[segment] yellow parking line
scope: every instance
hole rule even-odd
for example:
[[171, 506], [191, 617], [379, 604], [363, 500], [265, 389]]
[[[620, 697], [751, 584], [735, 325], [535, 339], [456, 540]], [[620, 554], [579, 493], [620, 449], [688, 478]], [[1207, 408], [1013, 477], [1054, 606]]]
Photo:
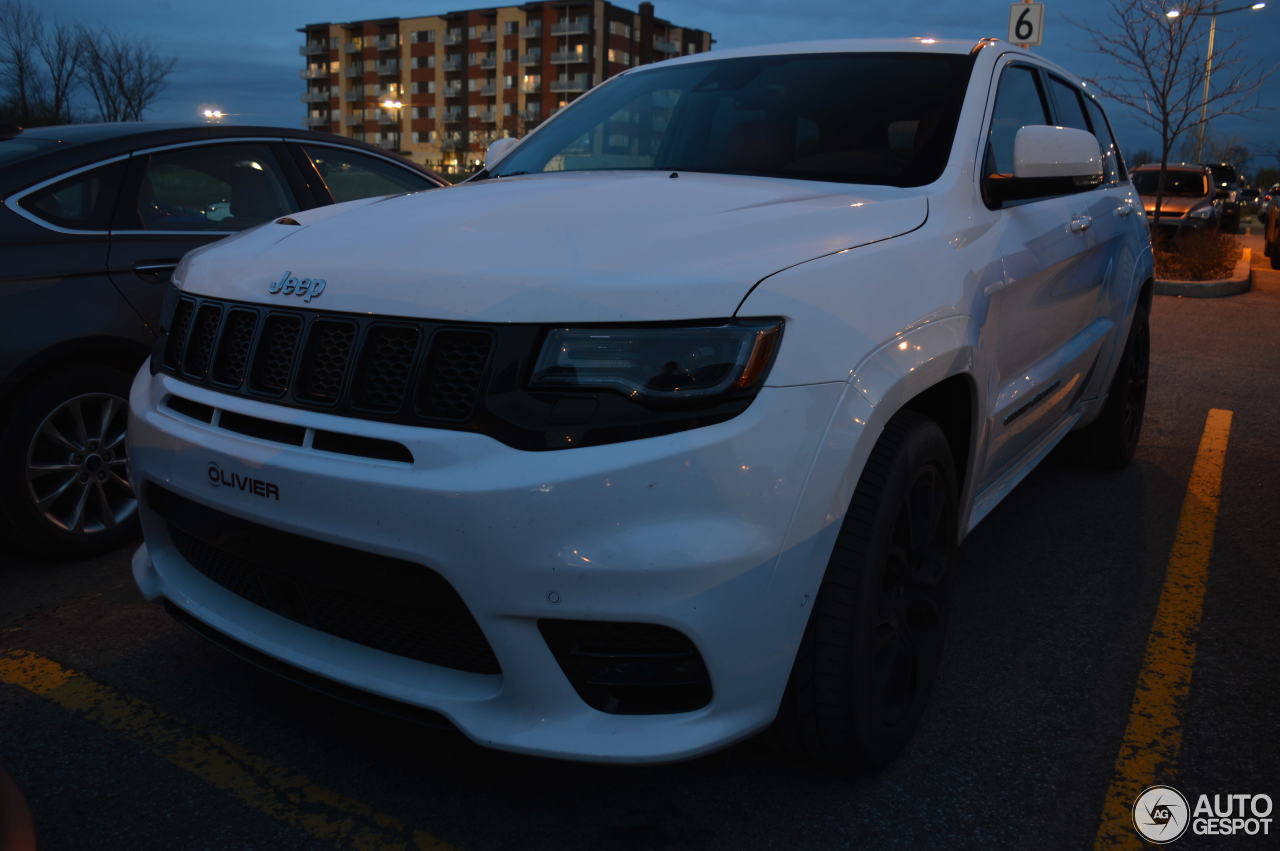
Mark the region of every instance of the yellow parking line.
[[323, 787], [251, 753], [224, 738], [198, 733], [150, 706], [25, 649], [0, 652], [0, 682], [18, 686], [119, 735], [215, 787], [229, 793], [260, 812], [302, 830], [315, 839], [357, 849], [412, 849], [444, 851], [453, 847], [375, 810], [370, 806]]
[[1175, 774], [1182, 735], [1181, 714], [1188, 696], [1196, 650], [1195, 636], [1201, 615], [1218, 511], [1223, 468], [1233, 412], [1213, 408], [1208, 413], [1181, 512], [1156, 615], [1150, 633], [1127, 724], [1104, 805], [1094, 848], [1140, 848], [1144, 845], [1131, 822], [1131, 807], [1143, 788], [1169, 780]]

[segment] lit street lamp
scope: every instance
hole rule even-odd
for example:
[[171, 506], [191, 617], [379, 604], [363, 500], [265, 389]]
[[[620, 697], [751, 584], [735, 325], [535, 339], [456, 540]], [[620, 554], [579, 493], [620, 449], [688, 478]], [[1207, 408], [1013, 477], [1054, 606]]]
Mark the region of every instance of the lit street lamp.
[[1216, 29], [1216, 18], [1220, 15], [1243, 11], [1256, 11], [1266, 7], [1266, 2], [1256, 2], [1250, 5], [1219, 10], [1215, 4], [1210, 12], [1194, 12], [1187, 14], [1176, 8], [1166, 12], [1166, 16], [1171, 19], [1177, 19], [1184, 16], [1201, 17], [1208, 13], [1211, 21], [1202, 98], [1202, 104], [1196, 162], [1202, 161], [1206, 126], [1207, 106], [1209, 94]]

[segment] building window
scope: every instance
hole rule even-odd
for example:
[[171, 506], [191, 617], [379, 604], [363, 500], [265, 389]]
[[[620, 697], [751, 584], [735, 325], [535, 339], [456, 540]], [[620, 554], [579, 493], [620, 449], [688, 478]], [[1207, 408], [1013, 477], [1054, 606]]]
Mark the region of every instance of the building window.
[[621, 36], [625, 38], [630, 38], [631, 33], [631, 29], [628, 24], [617, 21], [611, 21], [609, 25], [609, 30], [610, 34]]
[[433, 105], [427, 107], [427, 118], [432, 119], [436, 119], [436, 107]]
[[608, 51], [608, 62], [629, 65], [631, 60], [630, 53], [627, 51], [610, 48]]
[[503, 78], [503, 89], [509, 89], [515, 87], [515, 79], [514, 75], [505, 75]]
[[476, 118], [478, 115], [478, 105], [474, 104], [468, 105], [468, 116], [471, 118]]
[[470, 78], [468, 81], [468, 91], [473, 92], [478, 91], [482, 83], [482, 81], [478, 78]]
[[503, 105], [503, 116], [512, 116], [514, 113], [514, 104], [510, 102], [505, 102]]
[[503, 62], [512, 62], [516, 61], [517, 50], [513, 49], [504, 49], [503, 54]]
[[505, 35], [515, 35], [518, 31], [518, 23], [515, 21], [505, 21], [503, 31]]

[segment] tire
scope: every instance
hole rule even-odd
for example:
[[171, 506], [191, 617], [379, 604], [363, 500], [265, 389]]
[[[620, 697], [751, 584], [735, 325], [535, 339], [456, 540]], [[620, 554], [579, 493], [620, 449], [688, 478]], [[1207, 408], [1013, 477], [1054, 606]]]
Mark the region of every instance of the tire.
[[129, 487], [124, 437], [131, 372], [108, 365], [77, 365], [39, 381], [13, 400], [11, 415], [0, 431], [0, 520], [14, 543], [36, 557], [61, 559], [84, 558], [112, 550], [139, 536], [136, 503]]
[[1112, 380], [1103, 410], [1091, 424], [1069, 435], [1063, 444], [1068, 454], [1078, 465], [1103, 470], [1120, 470], [1127, 466], [1134, 454], [1141, 434], [1149, 374], [1149, 308], [1140, 303], [1136, 308], [1123, 353]]
[[950, 447], [940, 428], [931, 420], [911, 412], [901, 412], [887, 426], [873, 450], [853, 496], [816, 598], [771, 735], [774, 745], [792, 758], [846, 772], [872, 769], [890, 762], [908, 741], [920, 722], [941, 658], [949, 615], [952, 570], [956, 561], [958, 533], [956, 473]]

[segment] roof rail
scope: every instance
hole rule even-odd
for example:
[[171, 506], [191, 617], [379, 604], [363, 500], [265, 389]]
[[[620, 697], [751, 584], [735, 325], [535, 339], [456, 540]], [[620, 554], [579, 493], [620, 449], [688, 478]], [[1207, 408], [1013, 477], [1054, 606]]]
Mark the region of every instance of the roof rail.
[[1000, 41], [997, 37], [984, 37], [979, 39], [970, 52], [970, 55], [975, 55], [982, 49], [988, 45], [996, 43]]

